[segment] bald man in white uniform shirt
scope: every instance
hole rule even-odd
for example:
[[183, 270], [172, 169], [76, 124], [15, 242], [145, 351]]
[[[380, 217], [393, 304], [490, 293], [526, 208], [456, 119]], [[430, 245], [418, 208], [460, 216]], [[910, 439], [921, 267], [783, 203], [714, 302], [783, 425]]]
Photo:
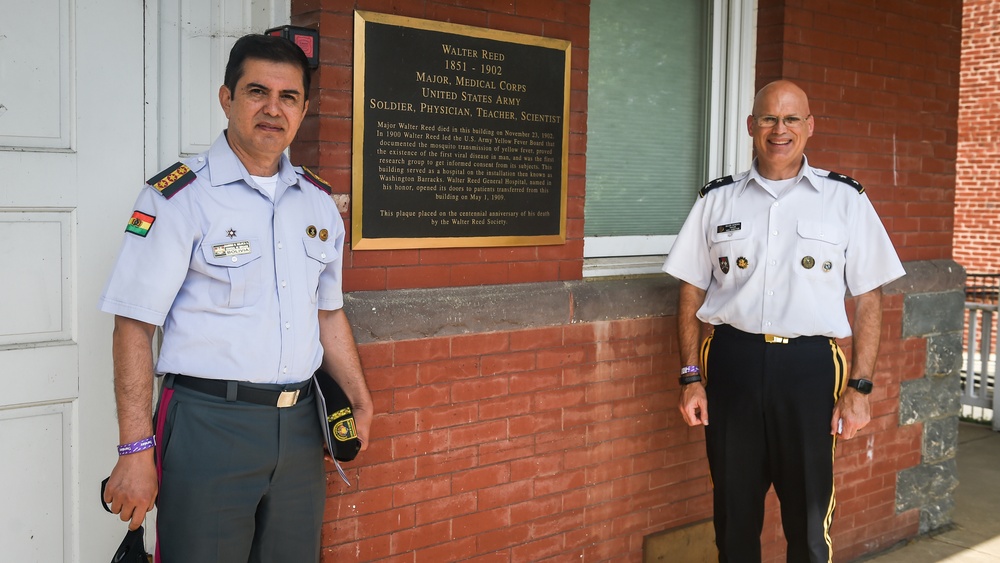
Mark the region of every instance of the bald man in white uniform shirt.
[[[721, 563], [759, 563], [765, 495], [772, 484], [779, 498], [789, 562], [828, 563], [833, 553], [829, 532], [834, 509], [833, 458], [837, 439], [850, 439], [870, 421], [870, 394], [881, 329], [882, 286], [905, 274], [890, 240], [861, 185], [852, 178], [810, 166], [803, 150], [815, 127], [805, 92], [789, 81], [767, 84], [755, 97], [752, 115], [746, 121], [757, 154], [751, 170], [709, 182], [701, 191], [662, 269], [679, 280], [678, 331], [682, 366], [679, 408], [688, 425], [704, 425], [714, 496], [714, 522]], [[846, 359], [836, 340], [853, 335], [853, 356], [848, 377]], [[847, 289], [857, 302], [853, 328], [844, 309]], [[712, 333], [702, 339], [702, 323], [712, 325]]]

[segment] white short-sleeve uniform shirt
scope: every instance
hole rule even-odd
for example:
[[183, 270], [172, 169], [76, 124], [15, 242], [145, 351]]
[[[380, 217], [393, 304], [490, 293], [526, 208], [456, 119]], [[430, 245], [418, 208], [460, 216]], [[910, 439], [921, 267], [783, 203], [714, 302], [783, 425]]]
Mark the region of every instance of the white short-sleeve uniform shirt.
[[307, 380], [322, 362], [322, 349], [319, 338], [318, 309], [332, 310], [342, 308], [342, 257], [345, 229], [327, 184], [281, 157], [273, 201], [262, 191], [228, 145], [224, 132], [207, 152], [178, 164], [152, 179], [139, 193], [116, 263], [98, 304], [101, 310], [163, 327], [163, 340], [156, 368], [157, 373], [177, 373], [209, 379], [228, 379], [262, 383], [287, 383]]
[[756, 172], [756, 162], [750, 171], [706, 184], [683, 226], [662, 269], [669, 274], [706, 291], [705, 302], [696, 314], [700, 320], [714, 325], [728, 324], [746, 332], [791, 337], [814, 335], [841, 338], [852, 334], [844, 304], [846, 289], [856, 296], [875, 289], [906, 274], [881, 222], [861, 185], [848, 177], [811, 167], [803, 156], [803, 166], [789, 188], [778, 193]]

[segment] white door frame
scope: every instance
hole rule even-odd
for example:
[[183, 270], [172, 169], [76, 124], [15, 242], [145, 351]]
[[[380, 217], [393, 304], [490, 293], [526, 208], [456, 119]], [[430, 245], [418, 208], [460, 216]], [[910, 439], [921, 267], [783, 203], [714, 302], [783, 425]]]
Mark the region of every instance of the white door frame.
[[[0, 520], [13, 524], [0, 527], [3, 560], [32, 561], [96, 562], [109, 560], [124, 531], [124, 524], [103, 512], [98, 503], [99, 482], [113, 467], [117, 442], [110, 362], [111, 319], [97, 311], [96, 303], [128, 217], [120, 193], [132, 193], [142, 172], [142, 43], [142, 5], [131, 0], [50, 0], [43, 2], [5, 2], [0, 30], [0, 178], [0, 234], [4, 239], [0, 288], [0, 417], [0, 441], [8, 455], [0, 457], [0, 481], [6, 485]], [[116, 22], [111, 34], [106, 22]]]

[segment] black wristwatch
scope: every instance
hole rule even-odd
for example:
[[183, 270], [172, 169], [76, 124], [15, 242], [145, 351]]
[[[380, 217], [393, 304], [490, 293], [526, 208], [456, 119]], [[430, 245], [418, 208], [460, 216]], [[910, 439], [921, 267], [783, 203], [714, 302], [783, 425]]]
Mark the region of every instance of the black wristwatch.
[[859, 393], [867, 395], [873, 390], [873, 381], [866, 379], [850, 379], [847, 383], [848, 386], [856, 389]]

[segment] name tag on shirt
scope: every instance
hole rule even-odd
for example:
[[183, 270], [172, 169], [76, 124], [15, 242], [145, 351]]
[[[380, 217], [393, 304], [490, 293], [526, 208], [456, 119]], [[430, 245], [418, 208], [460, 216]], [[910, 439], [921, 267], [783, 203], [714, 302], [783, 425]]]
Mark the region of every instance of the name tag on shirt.
[[240, 241], [224, 244], [220, 244], [212, 246], [213, 252], [215, 257], [241, 255], [251, 253], [250, 241]]
[[732, 223], [723, 225], [719, 225], [717, 228], [717, 233], [724, 233], [737, 231], [741, 230], [741, 221], [736, 223]]

